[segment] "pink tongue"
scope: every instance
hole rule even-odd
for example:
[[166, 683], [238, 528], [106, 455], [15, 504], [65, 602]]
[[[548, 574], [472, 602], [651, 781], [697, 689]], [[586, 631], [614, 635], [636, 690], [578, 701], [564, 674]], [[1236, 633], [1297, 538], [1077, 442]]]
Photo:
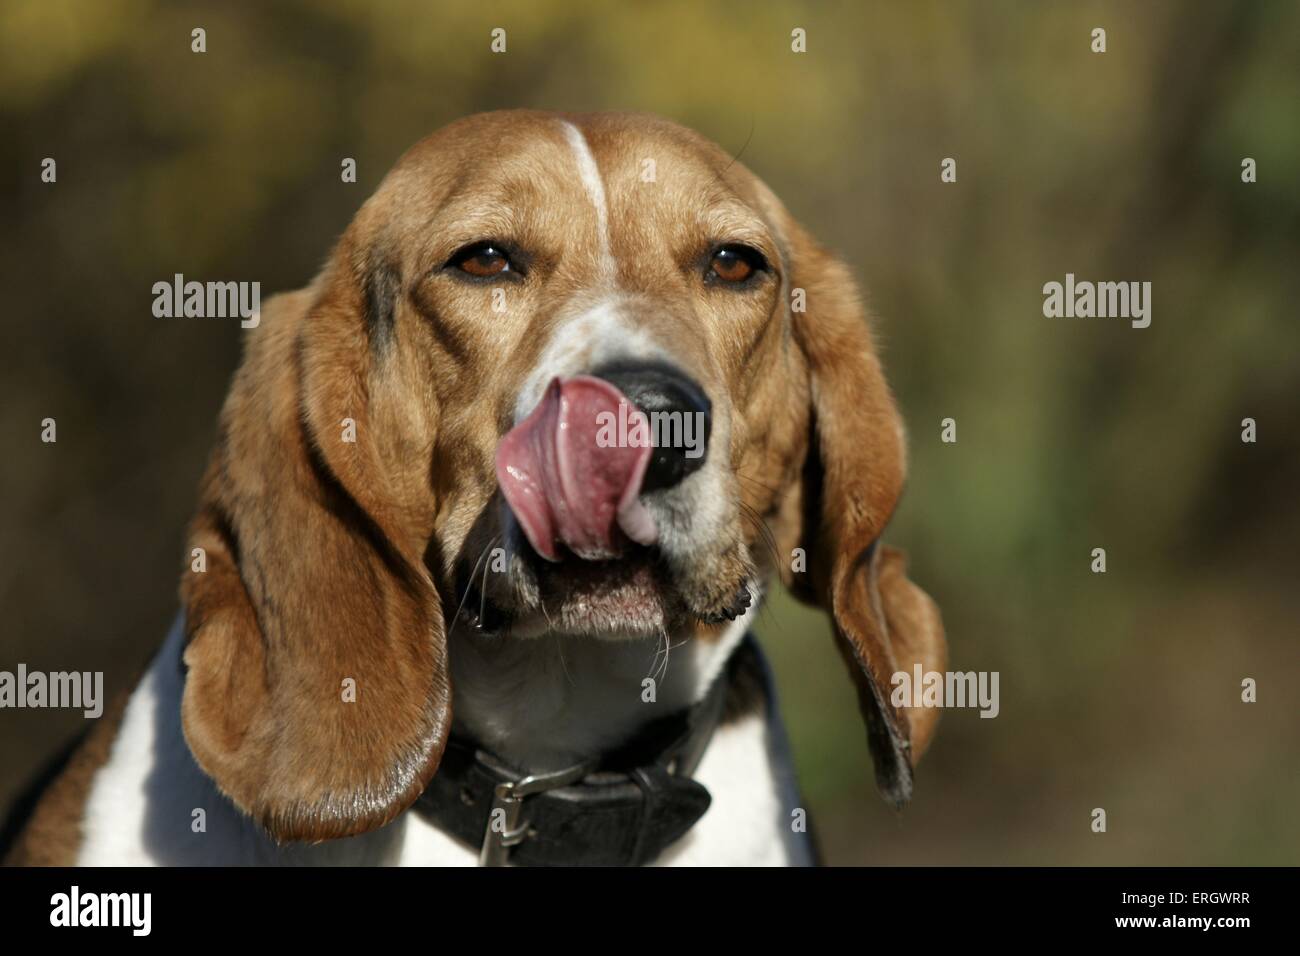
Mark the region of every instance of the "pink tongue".
[[641, 544], [651, 544], [658, 538], [655, 522], [638, 498], [644, 474], [652, 453], [646, 417], [615, 386], [598, 378], [582, 376], [565, 380], [553, 379], [535, 410], [500, 440], [495, 465], [499, 484], [510, 507], [535, 551], [547, 560], [558, 561], [557, 539], [579, 557], [588, 560], [610, 559], [620, 554], [623, 535]]

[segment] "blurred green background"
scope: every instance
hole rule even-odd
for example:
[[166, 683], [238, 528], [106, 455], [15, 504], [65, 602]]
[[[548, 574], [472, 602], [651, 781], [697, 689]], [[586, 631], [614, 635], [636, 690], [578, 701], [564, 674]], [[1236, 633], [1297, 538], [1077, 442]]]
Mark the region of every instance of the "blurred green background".
[[[854, 703], [822, 616], [778, 596], [764, 613], [760, 632], [775, 661], [806, 797], [831, 863], [1235, 864], [1300, 862], [1300, 724], [1296, 709], [1300, 338], [1300, 7], [1294, 3], [539, 3], [133, 3], [9, 1], [0, 6], [3, 345], [0, 349], [0, 667], [104, 669], [109, 690], [126, 688], [172, 620], [182, 535], [240, 343], [238, 323], [153, 319], [151, 284], [172, 277], [260, 279], [265, 295], [307, 283], [350, 218], [403, 149], [434, 128], [471, 111], [511, 107], [652, 110], [696, 128], [743, 158], [823, 241], [843, 253], [867, 291], [912, 441], [911, 483], [889, 535], [944, 613], [954, 668], [1001, 672], [1001, 716], [949, 711], [918, 774], [915, 802], [898, 815], [877, 799]], [[1153, 325], [1141, 331], [1120, 320], [1046, 320], [1041, 287], [1069, 272], [1083, 279], [1152, 281]], [[82, 721], [74, 712], [0, 711], [0, 807]], [[340, 183], [341, 158], [358, 159], [358, 184]], [[1090, 573], [1091, 548], [1107, 548], [1108, 574]], [[39, 422], [57, 418], [58, 444], [39, 442]], [[508, 53], [489, 52], [490, 29], [507, 29]], [[1242, 678], [1259, 681], [1259, 703], [1240, 702]], [[1108, 833], [1090, 832], [1091, 808], [1107, 809]], [[958, 443], [940, 443], [942, 418], [957, 419]], [[942, 158], [957, 158], [958, 182], [940, 183]], [[1259, 443], [1242, 444], [1240, 421], [1258, 420]], [[39, 181], [44, 157], [58, 160], [57, 185]], [[790, 52], [792, 28], [807, 29], [807, 54]], [[1107, 29], [1107, 53], [1090, 52], [1090, 30]], [[207, 53], [190, 52], [192, 28], [207, 29]], [[1258, 183], [1240, 182], [1245, 156], [1258, 161]]]

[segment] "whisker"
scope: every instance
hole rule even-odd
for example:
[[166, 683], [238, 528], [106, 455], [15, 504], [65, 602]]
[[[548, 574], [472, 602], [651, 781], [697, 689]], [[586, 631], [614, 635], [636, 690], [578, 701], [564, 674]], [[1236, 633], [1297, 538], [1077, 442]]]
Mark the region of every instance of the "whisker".
[[748, 482], [755, 487], [760, 488], [768, 492], [774, 496], [781, 496], [780, 490], [764, 483], [752, 477], [739, 472], [735, 472], [736, 477], [740, 480]]
[[680, 647], [686, 644], [686, 640], [681, 641], [676, 644], [672, 644], [669, 634], [665, 630], [662, 634], [664, 641], [664, 646], [662, 652], [656, 650], [655, 660], [658, 661], [661, 652], [663, 656], [662, 665], [653, 672], [651, 676], [657, 681], [661, 680], [666, 676], [670, 653], [673, 648]]
[[558, 632], [554, 632], [557, 652], [564, 674], [570, 685], [576, 686], [576, 682], [573, 680], [572, 676], [567, 667], [567, 663], [564, 656], [563, 649], [563, 641], [561, 636]]
[[766, 520], [754, 509], [742, 502], [740, 506], [742, 515], [753, 524], [764, 544], [773, 561], [774, 567], [781, 567], [781, 557], [777, 544], [775, 536]]
[[723, 175], [737, 162], [747, 149], [754, 135], [756, 124], [756, 114], [751, 114], [751, 122], [749, 132], [743, 144], [738, 152], [733, 155], [727, 165], [719, 172], [714, 173], [717, 181], [723, 182]]
[[646, 676], [651, 679], [657, 681], [660, 670], [659, 662], [661, 655], [666, 654], [667, 637], [666, 632], [662, 632], [659, 636], [663, 638], [663, 647], [659, 647], [659, 642], [657, 639], [655, 651], [651, 661], [651, 667], [650, 671]]
[[448, 639], [453, 634], [458, 623], [466, 602], [472, 590], [474, 578], [478, 571], [479, 566], [491, 547], [493, 541], [489, 541], [481, 552], [472, 569], [464, 594], [461, 599], [448, 631]]
[[[667, 659], [670, 649], [670, 638], [666, 630], [661, 630], [656, 640], [656, 650], [651, 662], [652, 671], [646, 676], [657, 682], [661, 679], [661, 675], [666, 671]], [[659, 646], [659, 639], [662, 639], [662, 646]]]
[[[489, 561], [484, 564], [482, 582], [480, 589], [481, 600], [480, 604], [479, 621], [482, 622], [485, 611], [487, 581], [487, 577], [492, 563]], [[490, 539], [486, 550], [490, 550], [495, 545], [501, 536], [497, 535]]]

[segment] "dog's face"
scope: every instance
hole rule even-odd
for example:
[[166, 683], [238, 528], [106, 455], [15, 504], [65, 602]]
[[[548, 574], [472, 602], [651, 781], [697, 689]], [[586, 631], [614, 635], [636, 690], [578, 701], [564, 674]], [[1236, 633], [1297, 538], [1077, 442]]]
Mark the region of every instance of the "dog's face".
[[[372, 288], [389, 290], [370, 317], [380, 356], [402, 350], [400, 400], [424, 402], [407, 425], [408, 441], [433, 452], [396, 459], [391, 467], [413, 471], [405, 483], [420, 488], [423, 466], [434, 472], [426, 503], [438, 572], [470, 623], [522, 637], [548, 630], [621, 638], [716, 623], [742, 612], [757, 585], [756, 561], [774, 563], [760, 536], [798, 474], [808, 437], [808, 375], [791, 337], [790, 251], [779, 207], [753, 176], [711, 144], [676, 126], [642, 117], [599, 117], [577, 125], [548, 115], [494, 114], [453, 125], [412, 150], [385, 182], [352, 231]], [[637, 424], [667, 440], [638, 455]]]
[[764, 185], [720, 149], [690, 131], [647, 116], [496, 113], [458, 121], [408, 151], [361, 211], [312, 287], [269, 304], [233, 386], [191, 540], [208, 564], [183, 579], [190, 639], [184, 717], [187, 738], [200, 764], [238, 804], [282, 838], [324, 838], [372, 829], [409, 805], [435, 771], [450, 720], [446, 630], [473, 627], [519, 641], [554, 632], [614, 640], [665, 634], [707, 642], [744, 609], [772, 573], [828, 611], [859, 688], [882, 788], [899, 803], [910, 793], [910, 764], [930, 736], [933, 711], [900, 712], [887, 701], [891, 672], [943, 666], [943, 638], [932, 603], [904, 577], [900, 555], [876, 545], [903, 483], [902, 431], [847, 271], [813, 242]]

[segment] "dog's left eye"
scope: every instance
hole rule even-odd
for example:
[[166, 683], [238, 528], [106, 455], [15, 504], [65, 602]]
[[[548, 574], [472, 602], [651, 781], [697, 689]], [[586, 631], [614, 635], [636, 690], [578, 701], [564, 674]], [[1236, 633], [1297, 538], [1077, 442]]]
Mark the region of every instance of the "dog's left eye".
[[452, 256], [447, 265], [475, 278], [490, 278], [513, 270], [509, 256], [499, 247], [489, 242], [481, 242], [464, 247]]
[[727, 244], [715, 250], [710, 261], [706, 279], [734, 285], [741, 284], [748, 280], [757, 272], [767, 267], [766, 258], [757, 250], [748, 246], [737, 244]]

